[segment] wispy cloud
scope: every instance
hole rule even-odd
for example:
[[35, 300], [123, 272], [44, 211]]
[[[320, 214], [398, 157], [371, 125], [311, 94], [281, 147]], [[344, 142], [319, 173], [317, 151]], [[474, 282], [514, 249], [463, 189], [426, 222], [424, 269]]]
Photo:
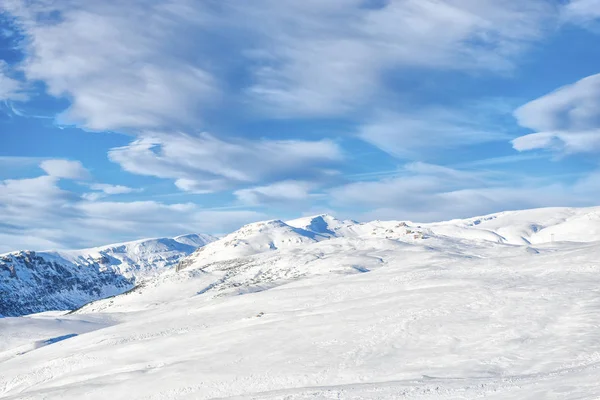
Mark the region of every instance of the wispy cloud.
[[566, 22], [578, 24], [586, 27], [598, 29], [598, 25], [594, 24], [600, 17], [600, 0], [570, 0], [562, 9], [562, 16], [564, 21]]
[[138, 174], [173, 179], [177, 187], [185, 191], [200, 193], [205, 193], [233, 188], [242, 184], [273, 181], [292, 176], [316, 178], [324, 174], [328, 174], [328, 167], [335, 165], [343, 159], [343, 154], [340, 148], [335, 142], [328, 140], [315, 141], [293, 140], [251, 140], [243, 139], [225, 141], [205, 133], [195, 135], [154, 133], [143, 137], [127, 146], [113, 149], [109, 152], [110, 159], [119, 164], [127, 171]]
[[75, 161], [58, 159], [52, 159], [50, 160], [45, 160], [41, 162], [40, 167], [50, 176], [56, 178], [61, 178], [77, 180], [86, 180], [91, 178], [91, 174], [89, 172], [79, 161]]
[[196, 43], [194, 32], [203, 26], [202, 10], [196, 10], [183, 2], [124, 2], [110, 0], [99, 2], [85, 2], [7, 1], [1, 6], [16, 17], [28, 38], [25, 48], [27, 57], [21, 67], [29, 80], [39, 80], [45, 83], [50, 94], [57, 97], [67, 96], [72, 99], [71, 106], [58, 118], [61, 123], [78, 125], [91, 130], [120, 130], [161, 127], [185, 123], [192, 124], [198, 121], [203, 107], [207, 107], [219, 97], [219, 89], [212, 75], [203, 66], [206, 61], [192, 53]]
[[267, 185], [237, 190], [233, 193], [242, 204], [253, 205], [261, 205], [275, 203], [291, 203], [304, 201], [312, 197], [323, 197], [310, 192], [318, 187], [314, 182], [300, 181], [282, 181]]
[[[366, 7], [363, 0], [328, 0], [293, 3], [274, 0], [250, 2], [197, 2], [186, 0], [120, 2], [115, 0], [96, 2], [55, 2], [10, 0], [3, 7], [17, 18], [28, 38], [23, 69], [28, 79], [44, 81], [51, 95], [71, 97], [72, 105], [61, 117], [61, 121], [94, 130], [153, 129], [194, 124], [221, 99], [258, 110], [271, 116], [317, 116], [348, 113], [373, 102], [385, 91], [386, 72], [414, 66], [432, 69], [506, 71], [512, 69], [516, 56], [544, 34], [546, 22], [555, 16], [555, 9], [543, 0], [472, 1], [398, 0], [382, 3], [380, 7]], [[247, 76], [239, 86], [232, 85], [229, 78], [236, 75]], [[240, 95], [246, 95], [246, 101], [239, 101]]]
[[22, 82], [9, 76], [9, 69], [7, 63], [3, 60], [0, 59], [0, 101], [16, 100], [20, 100], [22, 101], [27, 99], [27, 95], [25, 94], [24, 85]]
[[[114, 241], [136, 239], [142, 237], [173, 236], [186, 232], [223, 232], [237, 228], [241, 224], [266, 218], [264, 214], [252, 211], [236, 210], [206, 210], [194, 204], [188, 203], [169, 204], [153, 201], [116, 202], [112, 201], [91, 201], [69, 191], [59, 188], [59, 178], [54, 176], [41, 176], [30, 179], [0, 181], [0, 213], [3, 217], [0, 229], [0, 252], [29, 248], [36, 250], [48, 248], [73, 248], [99, 245]], [[104, 190], [114, 191], [115, 187], [108, 188], [103, 185]]]
[[[511, 69], [515, 57], [532, 42], [541, 37], [546, 19], [553, 15], [553, 11], [545, 1], [484, 1], [472, 2], [420, 0], [391, 1], [374, 8], [364, 7], [364, 1], [348, 1], [329, 0], [320, 2], [308, 1], [291, 6], [287, 2], [263, 1], [261, 5], [252, 2], [237, 6], [238, 20], [261, 27], [255, 30], [267, 51], [260, 47], [249, 54], [256, 65], [254, 75], [257, 82], [248, 89], [249, 95], [269, 110], [279, 110], [282, 115], [328, 115], [345, 113], [367, 104], [372, 105], [385, 89], [384, 72], [410, 67], [418, 67], [435, 69], [507, 71]], [[256, 18], [269, 22], [257, 23]]]
[[597, 173], [587, 174], [571, 180], [569, 184], [505, 175], [499, 176], [493, 173], [463, 170], [422, 163], [413, 163], [405, 166], [398, 176], [376, 180], [351, 183], [334, 188], [329, 191], [332, 207], [362, 208], [362, 219], [410, 219], [424, 222], [455, 218], [461, 218], [505, 210], [565, 205], [582, 206], [595, 205], [600, 192]]
[[6, 165], [7, 167], [30, 166], [37, 165], [46, 158], [42, 157], [38, 157], [18, 156], [0, 156], [0, 165]]
[[121, 185], [106, 184], [102, 183], [94, 183], [89, 185], [89, 188], [94, 192], [85, 193], [81, 196], [86, 200], [95, 201], [108, 196], [114, 195], [127, 194], [141, 192], [144, 190]]
[[560, 152], [570, 153], [593, 152], [600, 151], [600, 73], [582, 79], [572, 84], [559, 88], [553, 92], [527, 103], [515, 111], [515, 116], [520, 124], [537, 132], [517, 138], [513, 142], [514, 148], [520, 151], [539, 149], [549, 149]]
[[[507, 141], [510, 137], [503, 128], [492, 123], [489, 110], [484, 111], [479, 108], [468, 106], [461, 109], [438, 107], [429, 107], [402, 113], [394, 112], [378, 112], [359, 128], [358, 137], [376, 146], [383, 151], [396, 157], [417, 160], [429, 155], [463, 146], [495, 141]], [[503, 111], [498, 109], [498, 114], [502, 115]]]

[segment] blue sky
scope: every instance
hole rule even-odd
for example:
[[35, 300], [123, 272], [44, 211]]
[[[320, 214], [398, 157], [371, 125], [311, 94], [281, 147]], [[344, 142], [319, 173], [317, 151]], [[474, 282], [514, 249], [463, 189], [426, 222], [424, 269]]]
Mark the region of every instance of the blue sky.
[[0, 5], [0, 252], [20, 249], [77, 248], [144, 237], [169, 236], [192, 232], [225, 233], [251, 221], [329, 212], [341, 218], [434, 221], [530, 207], [598, 205], [600, 196], [600, 70], [600, 0], [373, 0], [241, 1], [149, 0], [92, 2], [81, 0], [4, 0]]

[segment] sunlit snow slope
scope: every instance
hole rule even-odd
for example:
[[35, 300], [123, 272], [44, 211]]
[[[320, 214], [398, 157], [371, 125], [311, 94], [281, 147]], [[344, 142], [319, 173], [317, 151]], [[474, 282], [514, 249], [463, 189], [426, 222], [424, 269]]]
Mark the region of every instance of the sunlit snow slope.
[[527, 210], [432, 224], [395, 221], [353, 222], [322, 215], [285, 222], [271, 221], [249, 225], [195, 252], [174, 268], [146, 281], [124, 294], [91, 303], [68, 315], [52, 313], [0, 320], [0, 399], [203, 399], [216, 398], [297, 399], [346, 398], [377, 399], [600, 399], [600, 262], [599, 208]]

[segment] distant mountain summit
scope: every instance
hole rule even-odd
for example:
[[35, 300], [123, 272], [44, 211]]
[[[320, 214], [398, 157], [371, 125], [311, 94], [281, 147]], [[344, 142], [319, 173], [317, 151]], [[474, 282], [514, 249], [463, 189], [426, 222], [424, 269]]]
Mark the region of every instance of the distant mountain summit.
[[357, 234], [354, 230], [359, 223], [353, 220], [340, 220], [328, 214], [322, 214], [318, 215], [305, 217], [287, 221], [287, 224], [291, 226], [307, 230], [318, 234], [333, 237], [339, 237], [356, 236]]
[[0, 315], [14, 316], [50, 310], [69, 310], [91, 301], [119, 294], [132, 288], [137, 284], [151, 278], [176, 265], [184, 257], [192, 253], [199, 247], [216, 240], [213, 236], [201, 234], [192, 234], [171, 238], [146, 239], [80, 250], [64, 251], [19, 251], [0, 255]]
[[280, 220], [270, 220], [248, 224], [216, 241], [196, 250], [191, 256], [187, 258], [177, 267], [182, 269], [191, 264], [203, 265], [219, 261], [223, 261], [286, 248], [295, 247], [328, 239], [329, 235], [293, 226]]

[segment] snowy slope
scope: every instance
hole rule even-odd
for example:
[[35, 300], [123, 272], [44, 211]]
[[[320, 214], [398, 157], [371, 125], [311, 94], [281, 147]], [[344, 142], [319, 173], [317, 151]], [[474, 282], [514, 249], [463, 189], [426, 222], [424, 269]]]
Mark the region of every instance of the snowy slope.
[[215, 239], [207, 235], [188, 235], [174, 238], [149, 239], [82, 250], [54, 252], [41, 252], [23, 251], [0, 255], [0, 315], [13, 316], [49, 310], [72, 309], [90, 301], [122, 293], [130, 289], [136, 284], [152, 277], [176, 265], [182, 257], [187, 256], [199, 247]]
[[246, 225], [234, 232], [218, 240], [200, 248], [193, 254], [181, 263], [178, 268], [182, 269], [191, 264], [207, 264], [218, 261], [228, 260], [260, 253], [295, 247], [328, 239], [327, 235], [291, 226], [279, 220], [270, 220]]
[[[546, 229], [555, 230], [567, 223], [569, 227], [579, 220], [591, 221], [589, 225], [579, 224], [582, 232], [594, 231], [594, 218], [584, 218], [589, 214], [594, 215], [596, 209], [539, 209], [495, 214], [490, 216], [430, 224], [419, 224], [403, 221], [375, 221], [364, 223], [340, 220], [328, 215], [320, 215], [283, 222], [279, 220], [264, 221], [247, 225], [221, 239], [202, 247], [179, 263], [176, 271], [170, 271], [139, 285], [125, 296], [98, 301], [88, 305], [77, 312], [127, 311], [151, 308], [159, 304], [201, 294], [211, 297], [256, 292], [282, 285], [297, 279], [321, 275], [361, 273], [404, 262], [404, 254], [425, 249], [423, 257], [439, 254], [449, 257], [487, 257], [485, 250], [503, 248], [505, 253], [515, 252], [536, 254], [541, 252], [527, 240], [516, 234], [524, 235], [523, 226], [537, 227], [539, 233]], [[423, 258], [415, 258], [419, 263], [426, 263]], [[574, 221], [565, 217], [575, 215]], [[527, 238], [534, 240], [530, 233]]]
[[407, 254], [412, 255], [411, 263], [425, 263], [432, 257], [445, 257], [446, 255], [432, 247], [423, 248], [398, 241], [384, 240], [368, 238], [362, 239], [335, 238], [300, 246], [290, 247], [276, 251], [268, 251], [248, 256], [209, 262], [205, 260], [197, 262], [194, 256], [189, 258], [190, 263], [178, 271], [171, 270], [138, 286], [125, 295], [93, 302], [76, 311], [77, 313], [116, 312], [127, 312], [153, 308], [199, 295], [206, 299], [264, 291], [301, 279], [325, 275], [347, 275], [364, 273], [393, 264], [406, 263], [405, 258]]
[[464, 237], [475, 238], [479, 235], [481, 240], [497, 240], [505, 243], [522, 244], [536, 244], [557, 241], [589, 242], [600, 241], [600, 206], [590, 208], [549, 208], [504, 212], [462, 220], [456, 220], [433, 224], [427, 224], [434, 232], [454, 237]]
[[488, 216], [428, 224], [399, 221], [352, 222], [322, 215], [285, 222], [276, 220], [250, 224], [190, 255], [173, 268], [146, 280], [125, 294], [91, 303], [68, 315], [47, 314], [28, 317], [0, 319], [0, 398], [13, 399], [194, 399], [229, 398], [304, 399], [308, 398], [417, 399], [600, 399], [600, 332], [597, 321], [600, 310], [600, 250], [598, 208], [582, 209], [561, 208], [507, 212]]
[[[389, 239], [411, 244], [426, 240], [430, 247], [434, 240], [446, 242], [448, 246], [454, 246], [456, 241], [500, 243], [529, 246], [555, 241], [589, 242], [600, 240], [600, 208], [550, 208], [543, 209], [506, 212], [480, 217], [429, 224], [420, 224], [407, 221], [375, 221], [360, 223], [350, 220], [342, 221], [326, 214], [301, 218], [286, 222], [275, 220], [250, 224], [218, 240], [207, 235], [190, 235], [169, 239], [155, 239], [105, 246], [86, 250], [62, 252], [23, 252], [0, 256], [0, 290], [7, 295], [0, 297], [0, 314], [13, 315], [55, 309], [73, 308], [89, 301], [118, 294], [155, 277], [164, 270], [176, 265], [178, 270], [208, 266], [215, 270], [227, 268], [222, 262], [241, 259], [258, 254], [276, 252], [284, 264], [287, 257], [295, 257], [294, 251], [287, 255], [286, 251], [308, 246], [304, 251], [312, 257], [310, 245], [326, 240]], [[278, 273], [274, 276], [285, 276], [289, 273]], [[298, 276], [306, 276], [306, 273], [293, 273]], [[270, 261], [259, 258], [257, 263]], [[198, 248], [190, 257], [183, 258]]]
[[[74, 336], [16, 355], [13, 349], [4, 349], [5, 359], [0, 362], [0, 398], [11, 399], [189, 399], [234, 398], [302, 399], [310, 398], [415, 399], [591, 399], [600, 397], [598, 374], [600, 343], [597, 316], [600, 311], [598, 244], [557, 244], [540, 246], [537, 254], [523, 251], [524, 247], [488, 242], [470, 247], [464, 242], [457, 246], [432, 250], [423, 244], [399, 244], [381, 239], [370, 239], [379, 242], [390, 242], [386, 250], [397, 254], [387, 265], [364, 273], [315, 275], [267, 290], [240, 295], [210, 296], [211, 291], [168, 299], [141, 310], [81, 314], [58, 317], [54, 329], [47, 319], [41, 329], [34, 319], [17, 326], [13, 321], [0, 320], [0, 332], [10, 323], [12, 335], [42, 329], [47, 337], [34, 336], [13, 345], [23, 350], [57, 337]], [[307, 263], [305, 268], [339, 268], [333, 255], [319, 266]], [[89, 332], [82, 332], [79, 325], [83, 320], [93, 324], [109, 321]], [[140, 301], [145, 293], [121, 295]], [[187, 268], [184, 272], [197, 271], [199, 278], [211, 274]], [[189, 291], [193, 286], [187, 278], [181, 281]], [[319, 248], [335, 240], [310, 244]], [[59, 331], [66, 321], [76, 325]], [[197, 293], [206, 282], [198, 279]], [[277, 251], [250, 257], [273, 256]]]

